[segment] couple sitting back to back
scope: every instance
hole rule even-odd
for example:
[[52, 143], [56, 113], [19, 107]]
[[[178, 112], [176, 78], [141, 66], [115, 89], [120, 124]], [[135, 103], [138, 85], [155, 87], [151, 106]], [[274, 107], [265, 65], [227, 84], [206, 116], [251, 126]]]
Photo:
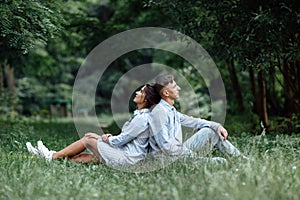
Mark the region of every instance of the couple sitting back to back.
[[[145, 159], [149, 152], [154, 158], [163, 156], [172, 157], [187, 157], [194, 156], [197, 151], [206, 155], [211, 148], [216, 147], [222, 152], [234, 156], [239, 156], [246, 157], [226, 139], [228, 134], [225, 128], [218, 123], [188, 116], [176, 111], [174, 104], [175, 99], [179, 98], [179, 92], [181, 88], [177, 85], [172, 75], [164, 75], [157, 77], [155, 84], [146, 84], [141, 90], [136, 92], [136, 97], [132, 100], [138, 105], [132, 117], [124, 124], [119, 135], [114, 136], [110, 134], [99, 135], [94, 133], [86, 133], [84, 137], [59, 151], [51, 151], [44, 145], [42, 141], [37, 141], [37, 148], [33, 147], [31, 143], [27, 141], [26, 145], [29, 152], [45, 159], [49, 161], [57, 159], [66, 158], [76, 162], [87, 163], [105, 163], [109, 165], [122, 165], [126, 164], [133, 165]], [[182, 126], [193, 128], [200, 130], [185, 142], [182, 141]], [[85, 152], [86, 148], [91, 152]]]

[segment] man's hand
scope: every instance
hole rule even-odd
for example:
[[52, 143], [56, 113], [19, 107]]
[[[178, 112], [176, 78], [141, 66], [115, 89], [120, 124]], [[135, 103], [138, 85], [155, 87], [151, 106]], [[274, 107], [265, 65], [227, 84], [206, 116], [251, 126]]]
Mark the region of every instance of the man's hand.
[[107, 143], [109, 143], [109, 142], [108, 138], [112, 136], [112, 134], [104, 134], [101, 136], [102, 140], [103, 141]]
[[222, 139], [222, 135], [224, 138], [225, 141], [228, 135], [228, 133], [226, 129], [221, 125], [220, 124], [217, 130], [217, 134], [218, 133], [220, 139]]

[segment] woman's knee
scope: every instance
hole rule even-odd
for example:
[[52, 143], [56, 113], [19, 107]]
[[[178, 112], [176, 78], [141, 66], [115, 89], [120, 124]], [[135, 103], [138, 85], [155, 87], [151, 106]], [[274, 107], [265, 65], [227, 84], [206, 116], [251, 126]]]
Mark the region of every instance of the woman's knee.
[[98, 140], [94, 139], [96, 138], [90, 137], [86, 134], [85, 136], [81, 138], [82, 143], [86, 146], [90, 145], [96, 142]]

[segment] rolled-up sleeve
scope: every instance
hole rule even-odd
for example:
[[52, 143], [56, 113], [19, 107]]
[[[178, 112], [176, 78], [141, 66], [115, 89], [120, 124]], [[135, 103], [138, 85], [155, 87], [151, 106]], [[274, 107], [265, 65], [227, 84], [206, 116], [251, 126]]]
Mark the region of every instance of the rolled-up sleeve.
[[213, 130], [217, 131], [217, 129], [220, 124], [215, 122], [206, 120], [204, 119], [191, 117], [181, 113], [177, 112], [179, 116], [182, 127], [183, 126], [196, 129], [200, 129], [206, 127], [212, 128]]

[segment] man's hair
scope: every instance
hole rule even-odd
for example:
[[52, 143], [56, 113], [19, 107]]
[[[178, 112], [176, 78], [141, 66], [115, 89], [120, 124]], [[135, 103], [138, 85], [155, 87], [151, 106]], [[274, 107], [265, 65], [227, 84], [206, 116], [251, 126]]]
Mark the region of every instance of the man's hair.
[[158, 93], [162, 96], [162, 91], [164, 88], [165, 87], [170, 83], [173, 83], [174, 79], [173, 75], [161, 75], [157, 77], [156, 80], [156, 89]]
[[146, 108], [149, 108], [156, 104], [158, 104], [161, 98], [159, 94], [156, 89], [156, 85], [153, 83], [149, 83], [151, 84], [146, 84], [146, 86], [144, 90], [145, 92], [145, 99], [147, 103]]

